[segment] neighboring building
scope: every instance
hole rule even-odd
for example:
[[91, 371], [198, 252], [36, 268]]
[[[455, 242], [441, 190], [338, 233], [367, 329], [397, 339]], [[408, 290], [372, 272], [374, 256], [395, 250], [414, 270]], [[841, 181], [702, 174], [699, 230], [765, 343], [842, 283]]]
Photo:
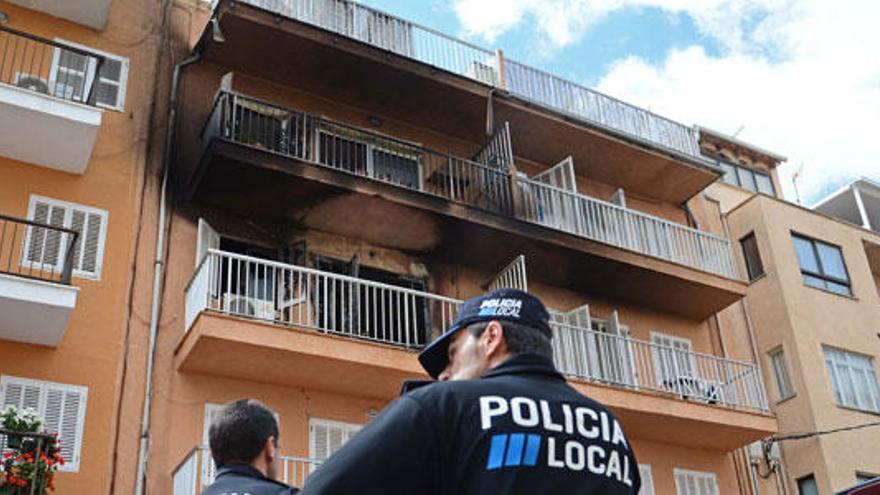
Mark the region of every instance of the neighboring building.
[[[750, 280], [746, 296], [739, 304], [750, 320], [771, 406], [779, 421], [779, 436], [831, 430], [875, 422], [880, 411], [880, 392], [877, 385], [880, 319], [880, 234], [865, 229], [877, 215], [876, 186], [863, 179], [823, 202], [813, 211], [775, 197], [779, 190], [775, 167], [783, 158], [706, 129], [702, 133], [703, 152], [718, 159], [727, 170], [724, 180], [713, 185], [706, 193], [720, 202], [731, 240], [738, 241], [736, 251], [743, 271]], [[756, 465], [751, 477], [762, 493], [784, 493], [799, 494], [832, 493], [846, 488], [867, 477], [880, 475], [880, 461], [876, 446], [880, 444], [880, 428], [874, 427], [778, 442], [769, 452], [771, 459], [782, 460], [781, 469], [771, 473], [759, 446], [749, 452]], [[847, 210], [853, 204], [865, 206]]]
[[159, 20], [158, 3], [135, 0], [60, 2], [0, 1], [0, 257], [0, 410], [9, 405], [38, 409], [50, 430], [60, 434], [62, 453], [67, 461], [57, 476], [58, 493], [108, 493], [116, 473], [112, 468], [121, 444], [119, 407], [122, 396], [121, 383], [127, 372], [143, 374], [143, 368], [125, 369], [132, 269], [144, 180]]
[[828, 216], [834, 217], [876, 232], [880, 232], [880, 184], [866, 178], [861, 178], [851, 183], [821, 200], [812, 207], [813, 210]]
[[[748, 290], [723, 224], [720, 206], [702, 193], [725, 172], [701, 154], [698, 131], [485, 50], [356, 3], [338, 0], [307, 2], [219, 1], [194, 47], [199, 60], [182, 72], [172, 174], [175, 200], [169, 204], [168, 247], [155, 365], [147, 492], [192, 495], [214, 475], [205, 445], [207, 425], [219, 404], [245, 396], [258, 398], [279, 413], [285, 480], [301, 485], [308, 473], [398, 395], [402, 379], [423, 376], [415, 352], [451, 321], [459, 301], [495, 286], [527, 287], [554, 309], [556, 361], [577, 389], [609, 405], [621, 420], [636, 450], [647, 493], [709, 494], [747, 492], [749, 483], [745, 445], [776, 433], [740, 301]], [[177, 53], [176, 62], [193, 53]]]

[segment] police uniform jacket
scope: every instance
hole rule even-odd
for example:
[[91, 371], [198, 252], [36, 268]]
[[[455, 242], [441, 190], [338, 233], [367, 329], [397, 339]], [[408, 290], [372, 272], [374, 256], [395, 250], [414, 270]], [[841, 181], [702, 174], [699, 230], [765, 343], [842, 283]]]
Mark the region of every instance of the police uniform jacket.
[[605, 407], [573, 389], [555, 369], [550, 360], [534, 354], [521, 354], [510, 358], [477, 380], [441, 382], [418, 388], [400, 397], [308, 478], [303, 489], [304, 494], [575, 494], [636, 494], [640, 486], [638, 467], [629, 442], [615, 418]]
[[234, 464], [219, 468], [216, 474], [214, 483], [203, 491], [201, 495], [291, 495], [299, 493], [298, 489], [266, 477], [258, 470], [248, 465]]

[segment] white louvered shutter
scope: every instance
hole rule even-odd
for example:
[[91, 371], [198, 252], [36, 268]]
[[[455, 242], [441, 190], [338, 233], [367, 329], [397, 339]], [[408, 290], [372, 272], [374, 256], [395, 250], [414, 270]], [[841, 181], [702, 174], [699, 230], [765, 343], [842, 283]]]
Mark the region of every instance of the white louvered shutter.
[[[92, 278], [100, 278], [107, 224], [108, 213], [104, 210], [39, 196], [31, 195], [29, 215], [32, 220], [77, 231], [78, 235], [71, 254], [74, 275]], [[68, 235], [45, 229], [31, 227], [25, 239], [24, 253], [26, 262], [35, 266], [42, 264], [47, 268], [51, 266], [57, 271], [62, 270], [66, 255], [66, 249], [69, 243]]]
[[17, 407], [35, 409], [44, 420], [44, 427], [47, 432], [59, 434], [61, 445], [61, 454], [66, 464], [57, 468], [61, 471], [78, 471], [82, 447], [82, 438], [87, 396], [87, 387], [61, 384], [8, 376], [4, 376], [0, 382], [2, 388], [3, 398], [2, 404], [4, 408], [10, 404]]
[[[210, 425], [221, 411], [223, 406], [220, 404], [210, 403], [206, 403], [205, 406], [203, 428], [203, 444], [209, 447], [209, 435]], [[202, 460], [201, 466], [202, 468], [201, 480], [203, 487], [212, 483], [216, 474], [216, 465], [210, 452], [210, 446], [207, 450], [203, 451], [205, 456]]]
[[[64, 241], [68, 240], [65, 236], [56, 231], [43, 228], [30, 226], [25, 237], [25, 260], [36, 267], [60, 270], [63, 259]], [[32, 206], [31, 220], [41, 223], [64, 228], [67, 210], [64, 206], [52, 204], [46, 201], [35, 200]]]
[[312, 418], [310, 421], [310, 457], [322, 461], [329, 457], [338, 450], [360, 430], [362, 425]]
[[[23, 381], [14, 381], [5, 377], [2, 384], [2, 404], [0, 404], [0, 410], [4, 409], [8, 406], [14, 406], [20, 409], [28, 408], [39, 412], [41, 389], [39, 385], [30, 383]], [[6, 436], [0, 436], [0, 452], [6, 452]]]
[[641, 487], [638, 495], [655, 495], [651, 466], [646, 464], [639, 464], [638, 466], [641, 482]]
[[46, 396], [43, 414], [45, 421], [45, 427], [48, 432], [58, 434], [61, 446], [61, 455], [66, 461], [64, 466], [60, 466], [58, 470], [67, 471], [78, 471], [79, 467], [82, 437], [82, 430], [85, 408], [85, 394], [79, 389], [56, 384], [48, 384], [46, 388]]
[[202, 260], [206, 255], [209, 249], [219, 249], [220, 241], [220, 235], [208, 222], [201, 218], [198, 220], [197, 243], [197, 249], [196, 253], [195, 266], [198, 267]]

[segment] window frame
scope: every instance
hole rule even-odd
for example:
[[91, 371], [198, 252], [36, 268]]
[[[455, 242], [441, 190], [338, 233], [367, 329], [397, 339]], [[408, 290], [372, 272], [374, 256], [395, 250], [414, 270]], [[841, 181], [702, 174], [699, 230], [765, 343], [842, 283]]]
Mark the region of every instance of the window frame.
[[[776, 187], [773, 181], [771, 174], [745, 166], [737, 164], [725, 159], [716, 158], [719, 167], [723, 169], [725, 173], [721, 177], [722, 182], [743, 189], [756, 193], [769, 195], [773, 197], [777, 197]], [[758, 183], [758, 176], [765, 176], [769, 181], [771, 192], [769, 193], [760, 190]], [[752, 182], [755, 186], [754, 189], [743, 185], [739, 175], [740, 173], [749, 174]], [[728, 167], [732, 168], [731, 173], [727, 169]]]
[[[780, 345], [767, 353], [769, 368], [772, 374], [776, 388], [777, 398], [777, 402], [782, 402], [791, 398], [796, 395], [787, 364], [785, 356], [784, 347]], [[786, 394], [782, 383], [780, 380], [779, 368], [776, 363], [780, 364], [784, 377], [784, 382], [788, 389]]]
[[[95, 106], [121, 112], [125, 111], [125, 101], [129, 68], [129, 58], [70, 41], [56, 37], [55, 41], [69, 46], [87, 51], [100, 56], [120, 62], [120, 76], [118, 81], [101, 78], [96, 65], [87, 62], [84, 91], [90, 81], [95, 86], [91, 91], [97, 91], [97, 85], [101, 82], [118, 85], [118, 90], [115, 105], [99, 102], [96, 95]], [[60, 67], [60, 48], [54, 48], [49, 74], [50, 88], [54, 88], [54, 81]], [[83, 94], [83, 103], [88, 103]]]
[[365, 424], [355, 423], [310, 416], [308, 420], [308, 426], [309, 458], [323, 462], [334, 454], [337, 451], [329, 452], [326, 458], [319, 459], [316, 454], [316, 439], [313, 433], [313, 427], [317, 425], [332, 428], [342, 428], [348, 438], [341, 443], [337, 450], [341, 448], [363, 428]]
[[813, 485], [818, 495], [818, 485], [816, 481], [814, 473], [810, 473], [810, 474], [800, 477], [796, 479], [797, 489], [798, 495], [803, 495], [804, 493], [801, 487], [803, 482], [811, 480]]
[[73, 440], [74, 450], [72, 459], [65, 457], [65, 463], [56, 467], [58, 471], [75, 473], [79, 472], [82, 459], [85, 419], [88, 402], [88, 386], [62, 383], [4, 374], [0, 378], [0, 401], [4, 398], [9, 383], [39, 387], [40, 391], [38, 413], [45, 422], [45, 410], [47, 406], [48, 392], [51, 388], [78, 393], [81, 398], [81, 406], [78, 411], [76, 422], [76, 434]]
[[[75, 260], [71, 275], [81, 278], [100, 281], [103, 269], [103, 261], [109, 224], [109, 212], [99, 208], [34, 194], [30, 196], [27, 216], [28, 220], [34, 220], [37, 203], [42, 202], [52, 206], [64, 208], [64, 215], [61, 227], [72, 229], [73, 211], [77, 210], [86, 214], [97, 214], [100, 218], [99, 232], [95, 255], [95, 272], [83, 271], [77, 267], [80, 263]], [[28, 261], [26, 256], [33, 229], [28, 229], [27, 235], [22, 239], [22, 250], [20, 258], [21, 266], [27, 268], [40, 265], [39, 263]], [[59, 252], [56, 270], [61, 271], [67, 254], [66, 249], [62, 246]], [[80, 243], [79, 256], [84, 256], [85, 230], [77, 238], [77, 242]]]
[[[880, 391], [875, 364], [872, 356], [825, 345], [822, 345], [822, 353], [828, 375], [830, 385], [831, 384], [837, 406], [863, 412], [876, 414], [880, 413]], [[867, 374], [872, 380], [866, 382], [867, 390], [862, 392], [868, 394], [872, 400], [873, 408], [860, 405], [860, 394], [856, 387], [860, 383], [859, 378], [853, 374], [854, 370]], [[844, 383], [837, 368], [845, 366], [848, 381]], [[858, 363], [852, 358], [863, 358], [866, 362], [867, 366], [863, 368], [857, 368]], [[846, 397], [847, 388], [851, 391], [853, 398], [853, 403], [848, 403]], [[846, 359], [835, 362], [834, 357], [842, 357]]]
[[[818, 289], [841, 296], [848, 297], [854, 297], [854, 293], [852, 289], [852, 280], [849, 273], [842, 246], [829, 243], [792, 230], [790, 232], [792, 240], [792, 246], [802, 278], [804, 285]], [[818, 247], [820, 243], [825, 246], [833, 248], [839, 253], [846, 279], [841, 279], [835, 276], [826, 273]], [[802, 266], [795, 243], [795, 239], [799, 239], [810, 244], [813, 257], [820, 272], [815, 272]], [[848, 292], [845, 294], [837, 292], [825, 286], [820, 287], [807, 281], [806, 276], [820, 279], [827, 284], [829, 282], [840, 285], [845, 286]]]
[[[749, 282], [752, 282], [762, 277], [766, 274], [760, 252], [755, 232], [753, 231], [742, 237], [739, 241], [743, 254], [744, 263], [746, 267], [746, 272], [749, 277]], [[754, 244], [754, 250], [757, 257], [758, 273], [753, 274], [753, 269], [745, 243], [751, 240]]]
[[689, 495], [687, 488], [682, 491], [682, 487], [679, 483], [679, 477], [691, 477], [695, 479], [695, 482], [700, 479], [707, 480], [711, 480], [711, 482], [714, 487], [714, 494], [708, 494], [711, 495], [720, 495], [720, 491], [717, 480], [717, 474], [713, 472], [700, 471], [678, 468], [674, 468], [673, 471], [675, 486], [677, 495]]

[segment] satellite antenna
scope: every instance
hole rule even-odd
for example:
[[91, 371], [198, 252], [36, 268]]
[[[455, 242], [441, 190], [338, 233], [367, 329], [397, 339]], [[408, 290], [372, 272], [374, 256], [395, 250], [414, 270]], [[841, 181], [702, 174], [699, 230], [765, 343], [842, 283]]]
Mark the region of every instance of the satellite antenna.
[[798, 185], [797, 183], [799, 178], [803, 171], [804, 163], [802, 160], [792, 175], [792, 182], [796, 197], [797, 204], [801, 205], [801, 199], [799, 194]]

